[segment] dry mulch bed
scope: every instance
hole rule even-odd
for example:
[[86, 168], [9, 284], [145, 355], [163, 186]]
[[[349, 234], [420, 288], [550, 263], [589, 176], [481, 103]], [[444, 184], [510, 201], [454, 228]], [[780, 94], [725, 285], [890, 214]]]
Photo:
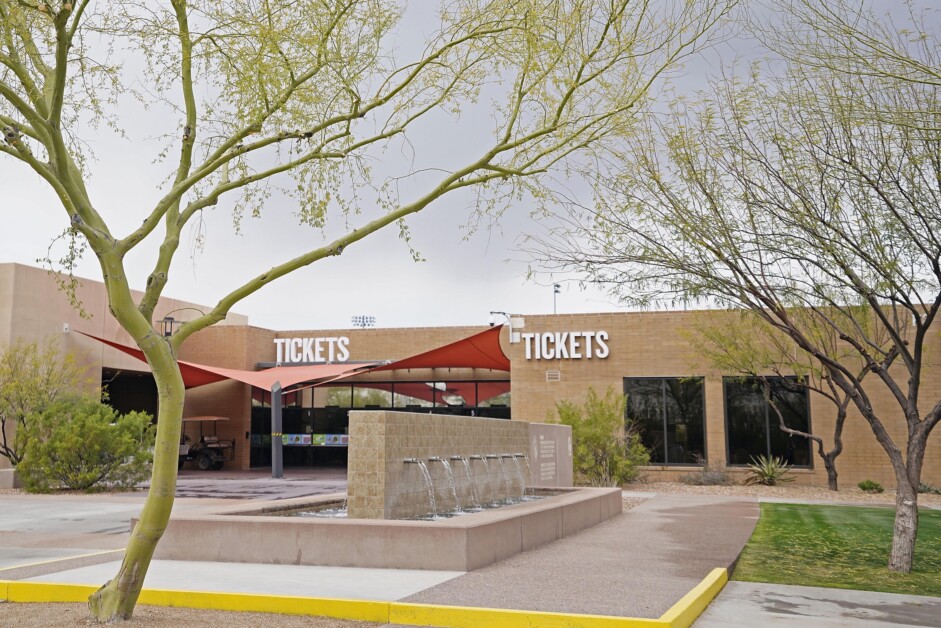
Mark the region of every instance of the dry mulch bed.
[[[835, 492], [822, 487], [805, 486], [790, 484], [775, 486], [743, 485], [695, 486], [676, 482], [640, 482], [624, 485], [624, 490], [635, 492], [704, 495], [742, 496], [759, 498], [771, 498], [801, 501], [810, 501], [895, 505], [895, 491], [888, 487], [884, 493], [866, 493], [854, 486], [845, 488]], [[924, 506], [941, 507], [941, 495], [925, 493], [919, 495], [918, 503]]]

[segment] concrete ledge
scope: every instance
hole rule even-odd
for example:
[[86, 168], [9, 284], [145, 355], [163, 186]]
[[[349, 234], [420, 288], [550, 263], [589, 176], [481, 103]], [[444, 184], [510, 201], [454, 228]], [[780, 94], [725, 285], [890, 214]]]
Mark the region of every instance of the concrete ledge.
[[0, 490], [5, 490], [22, 488], [23, 485], [15, 469], [0, 469]]
[[[157, 559], [379, 568], [421, 569], [447, 571], [471, 571], [556, 540], [597, 524], [622, 512], [621, 490], [616, 488], [586, 488], [572, 490], [537, 501], [436, 521], [418, 521], [359, 519], [322, 519], [272, 516], [270, 504], [265, 507], [238, 505], [208, 510], [196, 515], [172, 518], [155, 554]], [[292, 509], [335, 500], [335, 496], [279, 500], [278, 509]]]
[[[235, 611], [318, 616], [401, 625], [430, 626], [449, 626], [455, 628], [474, 628], [484, 625], [496, 625], [506, 628], [597, 628], [618, 626], [640, 628], [688, 628], [721, 590], [728, 578], [726, 570], [720, 568], [714, 570], [699, 584], [659, 619], [590, 615], [466, 607], [413, 604], [390, 602], [266, 595], [144, 589], [137, 603], [145, 605]], [[82, 603], [98, 589], [94, 586], [10, 581], [0, 581], [0, 601], [27, 603], [67, 602]]]
[[0, 578], [7, 580], [20, 580], [103, 563], [123, 558], [124, 549], [116, 549], [44, 561], [0, 569]]

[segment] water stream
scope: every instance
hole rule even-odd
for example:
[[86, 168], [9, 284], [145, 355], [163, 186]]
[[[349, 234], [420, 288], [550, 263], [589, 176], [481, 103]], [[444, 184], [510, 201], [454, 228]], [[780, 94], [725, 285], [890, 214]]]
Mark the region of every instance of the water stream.
[[419, 459], [415, 461], [419, 468], [425, 481], [429, 497], [429, 501], [432, 515], [437, 517], [437, 509], [434, 486], [430, 473], [427, 466], [424, 461]]
[[465, 474], [467, 482], [471, 489], [472, 502], [475, 509], [480, 509], [479, 495], [477, 489], [476, 482], [473, 481], [471, 474], [469, 461], [465, 458], [460, 458], [465, 470]]
[[441, 462], [444, 467], [450, 490], [455, 503], [455, 507], [454, 510], [459, 513], [464, 512], [457, 494], [452, 468], [448, 460], [439, 457], [438, 461]]

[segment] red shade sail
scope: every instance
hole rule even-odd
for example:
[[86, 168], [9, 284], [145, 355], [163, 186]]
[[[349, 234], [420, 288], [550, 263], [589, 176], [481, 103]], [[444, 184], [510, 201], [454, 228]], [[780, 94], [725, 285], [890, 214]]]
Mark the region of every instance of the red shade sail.
[[493, 327], [465, 339], [395, 362], [372, 369], [374, 371], [423, 368], [478, 368], [505, 371], [510, 371], [510, 361], [503, 352], [500, 343], [500, 336], [503, 326]]
[[[192, 388], [228, 379], [239, 381], [268, 391], [278, 381], [283, 388], [302, 382], [329, 379], [370, 368], [378, 363], [356, 364], [339, 363], [298, 366], [284, 366], [258, 371], [249, 371], [208, 366], [182, 361], [178, 361], [185, 387]], [[82, 332], [77, 332], [83, 335], [95, 339], [146, 363], [146, 358], [140, 349], [131, 347]]]

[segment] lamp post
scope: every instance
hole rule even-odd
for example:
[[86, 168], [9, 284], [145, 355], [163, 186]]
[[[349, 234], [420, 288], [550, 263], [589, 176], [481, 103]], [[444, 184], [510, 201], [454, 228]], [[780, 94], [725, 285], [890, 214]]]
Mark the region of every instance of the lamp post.
[[557, 295], [560, 294], [561, 288], [561, 284], [553, 284], [553, 315], [557, 314]]

